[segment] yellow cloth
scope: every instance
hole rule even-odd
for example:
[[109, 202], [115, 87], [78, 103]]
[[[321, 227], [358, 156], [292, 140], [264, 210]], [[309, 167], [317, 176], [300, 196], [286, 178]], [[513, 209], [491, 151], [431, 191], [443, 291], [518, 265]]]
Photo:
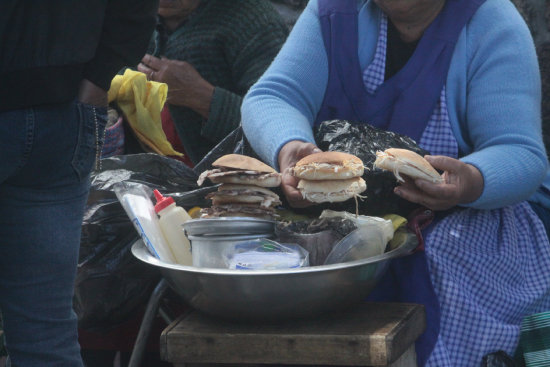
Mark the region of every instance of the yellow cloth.
[[170, 143], [167, 139], [162, 127], [161, 112], [167, 97], [168, 86], [164, 83], [148, 81], [145, 74], [141, 72], [126, 69], [124, 75], [118, 75], [113, 78], [108, 94], [108, 99], [109, 103], [116, 102], [130, 126], [140, 141], [145, 144], [158, 154], [169, 155], [183, 156], [183, 154], [175, 151]]

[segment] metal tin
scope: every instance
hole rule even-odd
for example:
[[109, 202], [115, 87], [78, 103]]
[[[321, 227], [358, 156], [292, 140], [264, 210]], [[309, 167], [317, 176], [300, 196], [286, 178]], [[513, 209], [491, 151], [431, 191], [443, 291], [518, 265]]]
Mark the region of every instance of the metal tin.
[[246, 217], [222, 217], [218, 218], [207, 218], [193, 219], [188, 221], [183, 224], [183, 228], [187, 236], [233, 236], [242, 235], [265, 234], [273, 234], [274, 232], [276, 222], [271, 220], [261, 219]]
[[228, 268], [226, 261], [230, 256], [230, 252], [234, 249], [233, 245], [240, 242], [252, 240], [260, 238], [266, 238], [271, 236], [271, 234], [257, 234], [253, 235], [225, 236], [188, 236], [191, 243], [192, 253], [192, 262], [194, 267], [209, 268]]

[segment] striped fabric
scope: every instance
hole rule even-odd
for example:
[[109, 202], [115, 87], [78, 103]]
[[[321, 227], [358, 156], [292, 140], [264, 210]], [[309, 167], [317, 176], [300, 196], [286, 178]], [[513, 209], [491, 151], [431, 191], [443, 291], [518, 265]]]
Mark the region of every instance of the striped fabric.
[[524, 319], [521, 328], [520, 347], [525, 363], [526, 367], [550, 367], [550, 311], [529, 316]]
[[[472, 367], [479, 366], [484, 355], [501, 350], [512, 356], [518, 344], [522, 321], [526, 315], [550, 310], [550, 246], [543, 224], [526, 201], [515, 205], [493, 210], [480, 210], [469, 208], [458, 208], [440, 220], [430, 233], [425, 237], [425, 246], [431, 279], [441, 307], [440, 335], [426, 366], [435, 367]], [[418, 144], [432, 154], [458, 157], [458, 146], [452, 131], [446, 105], [444, 87], [440, 99]], [[524, 322], [523, 340], [527, 347], [526, 360], [535, 361], [527, 367], [550, 366], [548, 355], [550, 338], [540, 339], [540, 332], [547, 332], [548, 319], [533, 315]], [[367, 89], [372, 93], [384, 81], [387, 19], [380, 23], [378, 46], [372, 63], [364, 71], [363, 80]]]

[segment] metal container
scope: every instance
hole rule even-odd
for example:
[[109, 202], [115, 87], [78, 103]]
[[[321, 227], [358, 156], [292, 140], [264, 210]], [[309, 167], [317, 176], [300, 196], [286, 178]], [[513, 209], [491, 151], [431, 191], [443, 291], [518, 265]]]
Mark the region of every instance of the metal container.
[[187, 236], [225, 236], [261, 234], [274, 234], [276, 221], [245, 217], [218, 217], [220, 218], [194, 219], [188, 221], [183, 224], [183, 228]]
[[209, 268], [226, 268], [228, 267], [225, 260], [229, 256], [230, 252], [234, 247], [234, 244], [244, 241], [270, 237], [273, 235], [268, 233], [268, 234], [241, 235], [225, 236], [187, 236], [191, 243], [192, 253], [192, 262], [194, 267]]
[[138, 259], [158, 268], [173, 290], [185, 301], [196, 309], [210, 315], [224, 318], [246, 320], [277, 320], [308, 317], [329, 311], [339, 309], [361, 302], [371, 291], [385, 272], [391, 259], [410, 254], [417, 245], [416, 237], [412, 234], [405, 238], [399, 247], [381, 255], [345, 263], [280, 270], [237, 270], [201, 268], [163, 263], [151, 255], [139, 239], [133, 246], [131, 251]]

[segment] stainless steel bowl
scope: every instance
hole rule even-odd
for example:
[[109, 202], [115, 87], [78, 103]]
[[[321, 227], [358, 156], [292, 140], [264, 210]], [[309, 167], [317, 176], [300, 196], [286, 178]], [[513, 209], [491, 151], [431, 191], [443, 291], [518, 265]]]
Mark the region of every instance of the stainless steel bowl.
[[412, 234], [405, 239], [403, 244], [394, 250], [377, 256], [345, 263], [283, 270], [238, 270], [203, 268], [163, 263], [151, 255], [140, 240], [133, 245], [132, 252], [138, 259], [158, 268], [172, 289], [185, 301], [199, 311], [218, 317], [245, 320], [276, 320], [314, 316], [329, 311], [343, 308], [359, 302], [369, 294], [386, 270], [390, 259], [410, 254], [417, 245], [416, 238]]

